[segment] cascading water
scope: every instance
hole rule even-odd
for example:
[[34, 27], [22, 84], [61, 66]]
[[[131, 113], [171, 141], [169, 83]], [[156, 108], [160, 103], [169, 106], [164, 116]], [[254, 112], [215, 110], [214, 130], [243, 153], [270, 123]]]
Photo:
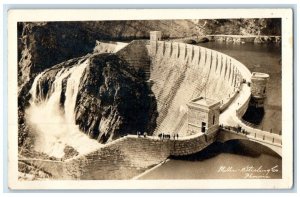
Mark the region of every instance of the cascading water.
[[[76, 103], [76, 99], [78, 94], [78, 89], [83, 72], [88, 64], [88, 60], [80, 64], [72, 66], [74, 67], [63, 68], [56, 74], [55, 79], [51, 86], [47, 96], [43, 97], [41, 91], [41, 82], [40, 80], [44, 73], [39, 74], [35, 79], [30, 92], [32, 96], [30, 102], [30, 106], [26, 111], [26, 118], [35, 132], [35, 150], [59, 158], [64, 157], [64, 149], [67, 145], [71, 146], [79, 152], [79, 154], [85, 154], [97, 149], [102, 145], [95, 140], [91, 139], [86, 135], [80, 131], [78, 125], [75, 124], [75, 115], [74, 111]], [[63, 109], [60, 104], [63, 82], [67, 78], [67, 83], [65, 93], [65, 99]]]

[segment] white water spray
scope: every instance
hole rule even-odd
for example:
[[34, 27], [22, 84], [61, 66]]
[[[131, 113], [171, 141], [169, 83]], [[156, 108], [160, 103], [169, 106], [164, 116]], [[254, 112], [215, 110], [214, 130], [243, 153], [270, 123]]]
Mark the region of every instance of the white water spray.
[[[91, 139], [85, 134], [80, 131], [78, 125], [75, 124], [75, 112], [74, 112], [80, 79], [84, 70], [88, 64], [88, 60], [83, 63], [69, 68], [63, 68], [56, 74], [55, 81], [51, 84], [51, 88], [47, 96], [44, 100], [41, 96], [41, 89], [39, 80], [43, 75], [44, 73], [39, 74], [34, 81], [30, 92], [32, 96], [30, 103], [30, 107], [26, 110], [26, 118], [31, 126], [35, 129], [36, 133], [35, 148], [36, 151], [43, 152], [51, 156], [59, 158], [64, 157], [64, 149], [66, 145], [72, 146], [75, 149], [81, 154], [85, 154], [93, 151], [102, 146], [95, 140]], [[65, 78], [67, 78], [67, 82], [65, 94], [64, 110], [61, 109], [60, 104], [60, 100], [62, 88], [62, 83]], [[38, 87], [40, 91], [36, 91]]]

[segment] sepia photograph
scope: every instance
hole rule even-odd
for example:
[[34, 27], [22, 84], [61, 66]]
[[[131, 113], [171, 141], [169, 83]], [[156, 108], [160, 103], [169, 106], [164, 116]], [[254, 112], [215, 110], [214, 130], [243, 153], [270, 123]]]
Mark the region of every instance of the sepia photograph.
[[[86, 181], [94, 182], [93, 188], [97, 188], [97, 183], [106, 183], [99, 188], [231, 188], [289, 188], [292, 184], [293, 110], [291, 100], [293, 96], [292, 87], [292, 15], [289, 9], [275, 10], [255, 10], [250, 13], [245, 10], [199, 10], [192, 10], [149, 10], [94, 10], [99, 18], [88, 18], [89, 11], [81, 12], [74, 10], [67, 12], [59, 20], [50, 12], [60, 15], [58, 10], [33, 12], [12, 10], [9, 14], [9, 42], [12, 46], [9, 58], [9, 91], [8, 95], [9, 109], [9, 176], [12, 189], [73, 188]], [[119, 186], [111, 183], [106, 181], [121, 181]], [[107, 13], [120, 16], [108, 18]], [[82, 184], [79, 189], [91, 188]], [[57, 186], [55, 182], [60, 181], [61, 185]], [[186, 186], [187, 181], [194, 184]], [[150, 12], [155, 16], [149, 17]]]

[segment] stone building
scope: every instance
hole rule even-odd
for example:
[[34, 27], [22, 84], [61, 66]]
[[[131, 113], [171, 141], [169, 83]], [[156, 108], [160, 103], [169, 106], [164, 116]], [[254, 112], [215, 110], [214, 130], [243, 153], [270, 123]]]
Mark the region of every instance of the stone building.
[[264, 73], [254, 72], [252, 73], [251, 82], [251, 87], [252, 103], [250, 103], [256, 107], [263, 107], [264, 105], [264, 101], [266, 97], [267, 93], [266, 94], [267, 83], [269, 79], [269, 75]]
[[200, 97], [190, 101], [187, 105], [188, 107], [188, 132], [193, 134], [201, 132], [207, 134], [213, 133], [214, 132], [218, 130], [219, 124], [220, 106], [220, 102], [216, 101], [212, 99], [201, 97]]
[[151, 31], [150, 34], [150, 41], [160, 41], [162, 37], [162, 32], [160, 31]]
[[161, 41], [162, 37], [162, 35], [161, 31], [150, 31], [150, 52], [153, 56], [156, 52], [157, 46], [157, 41]]

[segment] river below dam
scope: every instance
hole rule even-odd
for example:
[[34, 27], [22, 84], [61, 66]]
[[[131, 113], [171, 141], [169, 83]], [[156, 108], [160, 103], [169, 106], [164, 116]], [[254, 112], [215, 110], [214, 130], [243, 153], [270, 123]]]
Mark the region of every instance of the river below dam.
[[[195, 154], [183, 157], [173, 157], [163, 164], [151, 170], [139, 177], [139, 179], [230, 179], [238, 179], [249, 178], [253, 179], [262, 178], [266, 178], [277, 179], [282, 177], [282, 161], [281, 157], [273, 153], [268, 149], [259, 144], [253, 142], [233, 140], [225, 143], [216, 142], [200, 152]], [[267, 98], [265, 102], [264, 112], [264, 116], [259, 126], [259, 128], [276, 133], [280, 133], [282, 124], [281, 115], [282, 98], [281, 91], [281, 45], [271, 44], [256, 44], [252, 43], [238, 44], [229, 44], [214, 42], [198, 44], [207, 48], [213, 49], [226, 54], [238, 60], [248, 67], [251, 72], [262, 72], [270, 74], [270, 79], [267, 88]]]

